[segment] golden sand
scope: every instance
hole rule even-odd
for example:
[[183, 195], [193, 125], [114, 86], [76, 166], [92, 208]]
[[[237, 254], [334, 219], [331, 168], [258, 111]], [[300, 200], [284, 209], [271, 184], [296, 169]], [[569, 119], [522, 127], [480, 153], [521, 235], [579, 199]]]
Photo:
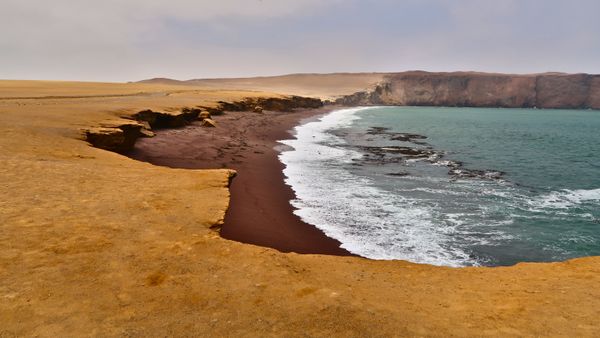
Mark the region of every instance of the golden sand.
[[190, 86], [201, 86], [207, 88], [224, 89], [247, 90], [270, 92], [275, 92], [288, 95], [296, 95], [318, 97], [331, 100], [336, 98], [340, 95], [349, 95], [373, 86], [382, 81], [387, 74], [385, 73], [334, 73], [332, 74], [293, 74], [277, 76], [245, 78], [203, 79], [180, 81], [165, 79], [154, 79], [142, 81], [151, 84], [176, 84]]
[[448, 268], [414, 264], [401, 261], [374, 261], [360, 258], [278, 253], [274, 250], [225, 240], [209, 227], [222, 221], [229, 202], [228, 170], [186, 170], [157, 167], [89, 146], [81, 137], [81, 130], [145, 109], [166, 110], [271, 94], [142, 84], [111, 84], [1, 81], [0, 97], [24, 99], [0, 99], [0, 306], [0, 337], [23, 336], [63, 337], [68, 336], [345, 336], [600, 336], [600, 257], [583, 258], [561, 263], [530, 264], [493, 268]]

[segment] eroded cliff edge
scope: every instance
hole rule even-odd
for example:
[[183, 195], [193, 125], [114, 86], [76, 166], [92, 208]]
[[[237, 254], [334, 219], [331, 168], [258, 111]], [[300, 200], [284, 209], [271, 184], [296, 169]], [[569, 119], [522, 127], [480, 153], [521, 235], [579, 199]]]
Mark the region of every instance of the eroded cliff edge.
[[353, 106], [358, 105], [441, 106], [488, 107], [524, 108], [600, 109], [600, 75], [551, 73], [524, 75], [499, 74], [466, 72], [434, 73], [419, 71], [387, 74], [381, 82], [369, 89], [339, 98], [336, 103]]

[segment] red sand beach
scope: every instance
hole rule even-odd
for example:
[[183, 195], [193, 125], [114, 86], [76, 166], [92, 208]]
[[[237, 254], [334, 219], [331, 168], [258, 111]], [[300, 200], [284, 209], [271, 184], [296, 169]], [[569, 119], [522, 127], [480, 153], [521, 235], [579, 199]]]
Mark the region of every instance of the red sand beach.
[[231, 204], [220, 233], [223, 238], [274, 248], [283, 252], [341, 255], [352, 255], [340, 246], [340, 242], [327, 236], [319, 229], [302, 221], [299, 217], [293, 214], [293, 208], [289, 201], [295, 198], [293, 190], [284, 183], [283, 165], [277, 158], [278, 152], [274, 148], [279, 140], [290, 138], [290, 131], [303, 120], [326, 113], [329, 110], [321, 109], [288, 113], [274, 112], [255, 113], [249, 112], [228, 112], [221, 116], [214, 117], [218, 124], [217, 128], [203, 128], [196, 122], [189, 126], [179, 129], [159, 130], [154, 138], [140, 139], [129, 156], [135, 159], [166, 167], [196, 169], [221, 168], [235, 169], [238, 174], [231, 184]]

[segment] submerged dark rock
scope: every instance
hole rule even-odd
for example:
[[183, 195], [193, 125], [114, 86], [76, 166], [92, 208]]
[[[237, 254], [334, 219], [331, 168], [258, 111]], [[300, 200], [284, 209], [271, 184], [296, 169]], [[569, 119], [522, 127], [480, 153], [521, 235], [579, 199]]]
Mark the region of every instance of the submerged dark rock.
[[[414, 147], [390, 145], [391, 146], [356, 146], [365, 153], [361, 159], [353, 160], [353, 165], [362, 165], [362, 163], [366, 163], [382, 165], [396, 164], [406, 164], [408, 160], [415, 161], [422, 161], [430, 163], [437, 166], [442, 166], [450, 168], [448, 174], [454, 179], [464, 179], [469, 178], [476, 179], [497, 180], [502, 178], [505, 173], [500, 171], [494, 170], [467, 169], [462, 162], [444, 159], [444, 152], [434, 150], [431, 146], [421, 147]], [[372, 127], [366, 134], [379, 135], [394, 135], [389, 139], [410, 142], [413, 138], [422, 139], [428, 138], [424, 135], [405, 133], [390, 133], [388, 128], [382, 127]], [[385, 174], [389, 176], [405, 176], [409, 173], [402, 171]], [[412, 141], [412, 143], [417, 143], [417, 141]]]
[[383, 127], [371, 127], [367, 130], [367, 134], [376, 135], [384, 134], [388, 134], [390, 129], [391, 128]]
[[385, 175], [390, 176], [402, 177], [410, 175], [408, 172], [400, 171], [402, 172], [388, 173]]
[[388, 136], [390, 140], [408, 142], [419, 144], [427, 144], [424, 142], [414, 141], [419, 140], [427, 139], [427, 136], [412, 133], [396, 132], [390, 132], [390, 128], [384, 127], [370, 127], [367, 132], [367, 134], [372, 135], [383, 135]]
[[395, 135], [391, 137], [391, 140], [396, 140], [401, 141], [410, 142], [416, 139], [427, 139], [427, 137], [422, 135], [417, 134], [403, 133], [396, 133]]
[[408, 157], [428, 157], [436, 153], [433, 150], [425, 148], [415, 148], [400, 146], [386, 146], [382, 147], [364, 146], [360, 147], [360, 149], [367, 151], [371, 153], [380, 155], [387, 153], [391, 153], [404, 155]]
[[[378, 144], [388, 141], [395, 141], [411, 143], [415, 146], [397, 145], [401, 143], [380, 146], [364, 145], [349, 146], [364, 152], [361, 158], [352, 160], [352, 166], [362, 166], [363, 164], [376, 165], [392, 165], [396, 164], [404, 166], [414, 166], [414, 162], [429, 163], [435, 166], [448, 168], [447, 174], [453, 179], [472, 179], [501, 180], [505, 173], [497, 170], [484, 170], [464, 168], [464, 162], [446, 159], [443, 151], [437, 150], [425, 142], [420, 141], [429, 138], [425, 135], [405, 132], [393, 132], [389, 127], [373, 126], [368, 129], [365, 134], [370, 136], [361, 138], [352, 134], [351, 129], [342, 129], [333, 131], [334, 135], [345, 138], [349, 136], [353, 139], [358, 139], [367, 144], [374, 142]], [[407, 171], [388, 172], [386, 176], [395, 176], [400, 177], [409, 175]]]

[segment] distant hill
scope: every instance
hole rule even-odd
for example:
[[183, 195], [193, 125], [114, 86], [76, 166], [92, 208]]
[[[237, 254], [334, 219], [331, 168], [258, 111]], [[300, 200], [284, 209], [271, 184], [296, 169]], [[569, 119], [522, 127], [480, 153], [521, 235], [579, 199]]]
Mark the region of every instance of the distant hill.
[[186, 85], [185, 81], [181, 81], [173, 79], [165, 78], [151, 78], [153, 79], [149, 79], [136, 82], [138, 83], [157, 84], [180, 85]]
[[181, 81], [164, 78], [157, 78], [139, 81], [141, 83], [163, 84], [206, 87], [209, 88], [264, 91], [315, 97], [327, 99], [335, 98], [371, 88], [383, 80], [385, 73], [333, 73], [331, 74], [292, 74], [279, 76], [240, 78], [206, 79], [196, 79]]
[[295, 74], [266, 77], [215, 79], [198, 79], [183, 81], [168, 79], [153, 79], [141, 81], [143, 83], [195, 86], [209, 88], [265, 91], [278, 93], [317, 97], [324, 99], [334, 99], [344, 105], [406, 105], [496, 107], [600, 109], [600, 75], [580, 74], [570, 74], [554, 72], [535, 74], [509, 74], [474, 72], [442, 72], [408, 71], [396, 73], [343, 73], [321, 74]]

